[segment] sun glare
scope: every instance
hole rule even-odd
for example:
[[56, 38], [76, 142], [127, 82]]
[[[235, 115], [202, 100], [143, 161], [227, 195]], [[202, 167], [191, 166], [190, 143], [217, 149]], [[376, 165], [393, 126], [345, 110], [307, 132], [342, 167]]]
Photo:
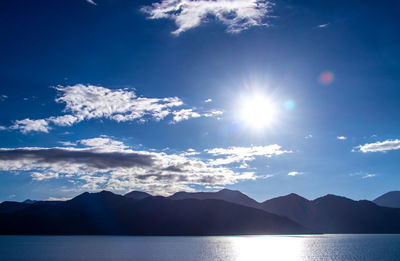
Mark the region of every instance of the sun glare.
[[254, 95], [243, 100], [240, 106], [240, 110], [239, 115], [242, 122], [247, 126], [255, 130], [260, 130], [271, 126], [275, 122], [277, 115], [277, 106], [269, 99], [261, 95]]

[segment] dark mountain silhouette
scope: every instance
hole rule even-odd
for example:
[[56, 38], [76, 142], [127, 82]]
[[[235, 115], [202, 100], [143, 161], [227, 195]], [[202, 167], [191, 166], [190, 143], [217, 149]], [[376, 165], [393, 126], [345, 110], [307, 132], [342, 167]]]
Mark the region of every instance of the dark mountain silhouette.
[[197, 199], [201, 200], [208, 199], [215, 199], [222, 200], [233, 203], [245, 206], [256, 208], [261, 208], [260, 203], [249, 197], [241, 192], [236, 190], [223, 189], [217, 192], [177, 192], [168, 198], [175, 200], [188, 199]]
[[56, 204], [44, 204], [40, 205], [32, 204], [20, 210], [9, 213], [0, 213], [0, 234], [109, 234], [132, 235], [212, 235], [245, 234], [288, 234], [304, 233], [311, 232], [287, 218], [265, 212], [261, 210], [235, 204], [220, 200], [198, 200], [194, 199], [174, 200], [162, 197], [147, 197], [141, 200], [137, 200], [114, 194], [110, 192], [105, 191], [97, 193], [84, 193], [70, 200]]
[[34, 205], [36, 206], [43, 205], [55, 205], [62, 202], [63, 201], [40, 201], [26, 200], [22, 202], [7, 201], [0, 203], [0, 213], [12, 213], [16, 211], [21, 210]]
[[261, 206], [260, 208], [271, 213], [273, 213], [291, 218], [292, 220], [296, 219], [298, 223], [303, 224], [309, 224], [308, 220], [313, 214], [312, 203], [308, 200], [296, 194], [293, 193], [286, 196], [277, 197], [266, 201], [260, 204]]
[[33, 204], [39, 201], [36, 200], [26, 199], [26, 200], [21, 203], [24, 203], [29, 204]]
[[268, 200], [262, 203], [265, 211], [288, 217], [292, 220], [314, 231], [324, 233], [400, 233], [400, 209], [381, 207], [367, 200], [356, 201], [343, 197], [332, 195], [327, 195], [310, 201], [295, 194], [291, 194], [286, 196]]
[[16, 211], [21, 210], [29, 206], [30, 206], [30, 204], [18, 202], [10, 201], [5, 201], [1, 203], [0, 204], [0, 213], [12, 213]]
[[124, 196], [132, 199], [141, 200], [148, 197], [153, 196], [145, 192], [139, 191], [133, 191], [131, 192], [130, 192], [124, 195]]
[[70, 200], [58, 202], [51, 201], [13, 202], [7, 201], [0, 204], [0, 234], [106, 234], [139, 235], [212, 235], [235, 234], [292, 234], [308, 232], [329, 233], [400, 233], [400, 208], [391, 208], [379, 206], [368, 200], [355, 201], [344, 197], [329, 195], [312, 200], [306, 199], [296, 194], [292, 194], [275, 198], [259, 203], [240, 192], [225, 189], [217, 192], [203, 192], [193, 193], [179, 192], [167, 198], [163, 197], [154, 197], [147, 193], [135, 191], [122, 196], [105, 191], [97, 193], [84, 193]]
[[198, 192], [194, 193], [180, 192], [173, 195], [169, 198], [176, 199], [188, 198], [205, 199], [218, 199], [255, 208], [261, 209], [267, 212], [272, 213], [286, 217], [314, 231], [322, 233], [396, 233], [400, 232], [400, 216], [399, 211], [382, 208], [369, 201], [355, 201], [342, 197], [330, 195], [311, 201], [293, 193], [285, 196], [275, 198], [259, 203], [238, 191], [233, 191], [225, 189], [217, 192]]
[[380, 206], [382, 206], [394, 208], [400, 208], [400, 191], [392, 191], [382, 195], [374, 200], [372, 201], [376, 204]]

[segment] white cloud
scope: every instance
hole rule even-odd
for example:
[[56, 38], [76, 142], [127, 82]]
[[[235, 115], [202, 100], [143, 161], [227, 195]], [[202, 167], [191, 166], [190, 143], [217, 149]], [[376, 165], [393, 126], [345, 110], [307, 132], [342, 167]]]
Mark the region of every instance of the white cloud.
[[325, 28], [329, 26], [329, 23], [325, 24], [321, 24], [316, 27], [320, 28]]
[[47, 201], [66, 201], [72, 199], [69, 197], [51, 197], [47, 198]]
[[244, 161], [236, 168], [242, 169], [246, 169], [250, 167], [248, 163], [245, 161]]
[[64, 116], [51, 117], [46, 120], [50, 122], [51, 122], [58, 126], [71, 126], [79, 121], [77, 117], [70, 115], [62, 115]]
[[160, 19], [165, 18], [173, 20], [178, 28], [171, 33], [177, 35], [190, 29], [197, 27], [203, 22], [207, 21], [210, 15], [227, 26], [227, 31], [231, 33], [237, 33], [247, 29], [253, 26], [264, 26], [269, 25], [263, 20], [268, 17], [271, 12], [272, 3], [266, 0], [217, 0], [213, 1], [205, 0], [160, 0], [162, 2], [154, 3], [150, 6], [146, 6], [141, 9], [143, 12], [147, 13], [149, 19]]
[[337, 139], [340, 140], [345, 140], [348, 138], [344, 136], [338, 136]]
[[87, 2], [93, 5], [97, 5], [97, 3], [96, 3], [92, 0], [86, 0]]
[[71, 126], [84, 120], [97, 119], [103, 118], [120, 122], [134, 121], [143, 122], [150, 120], [159, 121], [170, 115], [174, 116], [172, 122], [177, 122], [191, 118], [206, 117], [213, 117], [222, 114], [222, 111], [214, 110], [202, 112], [197, 112], [192, 108], [187, 109], [173, 110], [173, 108], [183, 107], [183, 101], [177, 97], [155, 98], [137, 97], [134, 91], [127, 89], [116, 89], [112, 90], [100, 86], [77, 84], [72, 86], [58, 86], [54, 88], [59, 92], [56, 102], [65, 104], [64, 112], [69, 113], [61, 116], [53, 116], [43, 119], [32, 120], [28, 119], [15, 121], [11, 129], [17, 129], [24, 133], [33, 131], [40, 132], [48, 132], [51, 128], [48, 124], [53, 124], [59, 126]]
[[202, 113], [202, 116], [207, 117], [214, 117], [220, 115], [224, 114], [223, 113], [223, 111], [217, 110], [211, 110], [207, 112], [206, 111], [203, 115]]
[[59, 143], [63, 145], [64, 146], [76, 146], [76, 143], [68, 141], [60, 141]]
[[220, 186], [205, 186], [205, 189], [208, 189], [216, 192], [217, 191], [224, 189], [226, 187]]
[[195, 112], [191, 109], [181, 109], [183, 110], [175, 111], [173, 113], [173, 122], [179, 122], [183, 120], [187, 120], [191, 118], [197, 118], [202, 116], [199, 113]]
[[0, 131], [2, 130], [6, 130], [8, 129], [4, 126], [1, 126], [0, 124]]
[[302, 175], [303, 173], [304, 172], [292, 171], [288, 173], [288, 176], [293, 176]]
[[21, 132], [25, 134], [29, 132], [35, 131], [36, 132], [43, 132], [48, 133], [51, 128], [49, 126], [48, 122], [44, 119], [33, 120], [26, 118], [28, 119], [20, 120], [16, 120], [14, 124], [9, 128], [12, 129], [17, 129], [21, 131]]
[[66, 104], [65, 110], [70, 112], [80, 120], [98, 118], [106, 118], [118, 121], [129, 121], [137, 119], [141, 119], [145, 120], [145, 117], [161, 120], [170, 113], [170, 108], [183, 105], [183, 103], [178, 97], [158, 98], [153, 98], [137, 97], [133, 91], [125, 89], [117, 89], [113, 90], [98, 86], [77, 84], [73, 86], [59, 86], [55, 88], [62, 94], [55, 101]]
[[208, 103], [212, 102], [212, 99], [210, 98], [203, 101], [206, 103]]
[[45, 179], [50, 179], [59, 178], [59, 174], [57, 173], [52, 172], [44, 173], [37, 172], [33, 172], [31, 175], [32, 179], [38, 181], [47, 180]]
[[[172, 112], [173, 116], [173, 121], [172, 119], [171, 123], [175, 123], [179, 122], [183, 120], [187, 120], [191, 118], [195, 118], [204, 117], [208, 118], [211, 117], [215, 117], [223, 114], [223, 112], [218, 110], [212, 110], [201, 113], [193, 111], [193, 109], [180, 109], [182, 110]], [[218, 116], [217, 119], [220, 119]]]
[[376, 175], [376, 174], [367, 174], [361, 178], [365, 179], [370, 178], [377, 176]]
[[274, 155], [279, 155], [287, 153], [291, 153], [292, 151], [282, 150], [280, 145], [274, 144], [273, 145], [261, 146], [240, 147], [218, 148], [210, 149], [206, 150], [206, 152], [215, 156], [226, 156], [222, 158], [218, 158], [210, 160], [210, 165], [226, 165], [234, 163], [241, 163], [240, 168], [248, 168], [247, 162], [255, 160], [255, 156], [271, 157]]
[[352, 152], [359, 151], [364, 153], [373, 152], [383, 152], [392, 150], [396, 150], [400, 149], [400, 140], [398, 139], [394, 139], [396, 140], [386, 140], [381, 142], [369, 143], [363, 145], [359, 145], [359, 146], [353, 148]]
[[135, 150], [122, 142], [107, 136], [101, 136], [96, 138], [78, 140], [74, 142], [65, 143], [67, 147], [40, 148], [36, 147], [14, 148], [0, 148], [0, 170], [14, 173], [29, 172], [33, 180], [40, 181], [54, 179], [66, 179], [78, 189], [91, 191], [101, 189], [108, 189], [114, 191], [126, 191], [134, 189], [140, 189], [164, 195], [182, 190], [193, 191], [193, 185], [200, 186], [224, 186], [237, 183], [243, 180], [251, 180], [262, 179], [272, 177], [268, 175], [258, 176], [255, 172], [223, 166], [227, 163], [217, 164], [209, 157], [218, 158], [234, 157], [227, 160], [232, 162], [236, 161], [241, 162], [252, 159], [257, 156], [269, 157], [290, 152], [281, 149], [279, 145], [243, 147], [217, 148], [208, 150], [201, 156], [199, 152], [189, 149], [182, 153], [173, 154], [149, 149]]
[[0, 101], [3, 101], [7, 99], [8, 97], [9, 96], [2, 94], [4, 95], [0, 95]]
[[306, 139], [310, 139], [314, 136], [311, 134], [306, 135], [304, 138]]
[[107, 136], [100, 136], [102, 137], [87, 139], [83, 139], [78, 141], [78, 143], [84, 145], [84, 146], [94, 148], [100, 151], [107, 151], [111, 152], [112, 151], [122, 151], [128, 148], [123, 142], [115, 140], [112, 139]]
[[187, 151], [180, 154], [178, 155], [185, 156], [192, 156], [201, 154], [202, 153], [198, 152], [195, 150], [191, 148], [190, 147]]
[[376, 174], [372, 174], [367, 172], [361, 171], [357, 171], [359, 172], [350, 173], [349, 176], [354, 177], [359, 177], [363, 179], [373, 178], [373, 177], [377, 176]]

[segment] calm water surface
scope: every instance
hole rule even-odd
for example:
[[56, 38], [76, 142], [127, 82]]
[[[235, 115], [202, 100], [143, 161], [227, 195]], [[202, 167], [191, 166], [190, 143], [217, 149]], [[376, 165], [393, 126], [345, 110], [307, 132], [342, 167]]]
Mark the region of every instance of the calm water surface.
[[0, 260], [15, 261], [45, 261], [106, 260], [125, 261], [129, 260], [142, 261], [152, 260], [163, 261], [176, 261], [180, 260], [189, 261], [202, 260], [241, 261], [266, 260], [277, 260], [300, 261], [306, 260], [341, 261], [400, 261], [400, 235], [311, 235], [309, 236], [230, 236], [208, 237], [137, 237], [115, 236], [0, 236]]

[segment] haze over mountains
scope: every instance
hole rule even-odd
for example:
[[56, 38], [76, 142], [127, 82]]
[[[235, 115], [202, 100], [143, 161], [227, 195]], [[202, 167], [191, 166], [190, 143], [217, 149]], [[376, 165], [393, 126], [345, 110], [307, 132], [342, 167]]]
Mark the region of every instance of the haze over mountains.
[[355, 201], [344, 197], [329, 195], [312, 200], [306, 199], [296, 194], [292, 194], [267, 200], [261, 203], [254, 200], [239, 191], [224, 189], [217, 192], [179, 192], [169, 197], [153, 196], [145, 192], [135, 191], [128, 193], [124, 196], [105, 191], [97, 193], [84, 193], [70, 200], [57, 202], [47, 201], [5, 202], [0, 204], [0, 234], [111, 234], [134, 235], [210, 235], [255, 234], [288, 234], [311, 233], [400, 233], [400, 208], [392, 208], [379, 206], [373, 202], [365, 200]]
[[382, 206], [397, 208], [400, 208], [400, 191], [392, 191], [382, 195], [374, 200], [372, 201], [376, 204]]

